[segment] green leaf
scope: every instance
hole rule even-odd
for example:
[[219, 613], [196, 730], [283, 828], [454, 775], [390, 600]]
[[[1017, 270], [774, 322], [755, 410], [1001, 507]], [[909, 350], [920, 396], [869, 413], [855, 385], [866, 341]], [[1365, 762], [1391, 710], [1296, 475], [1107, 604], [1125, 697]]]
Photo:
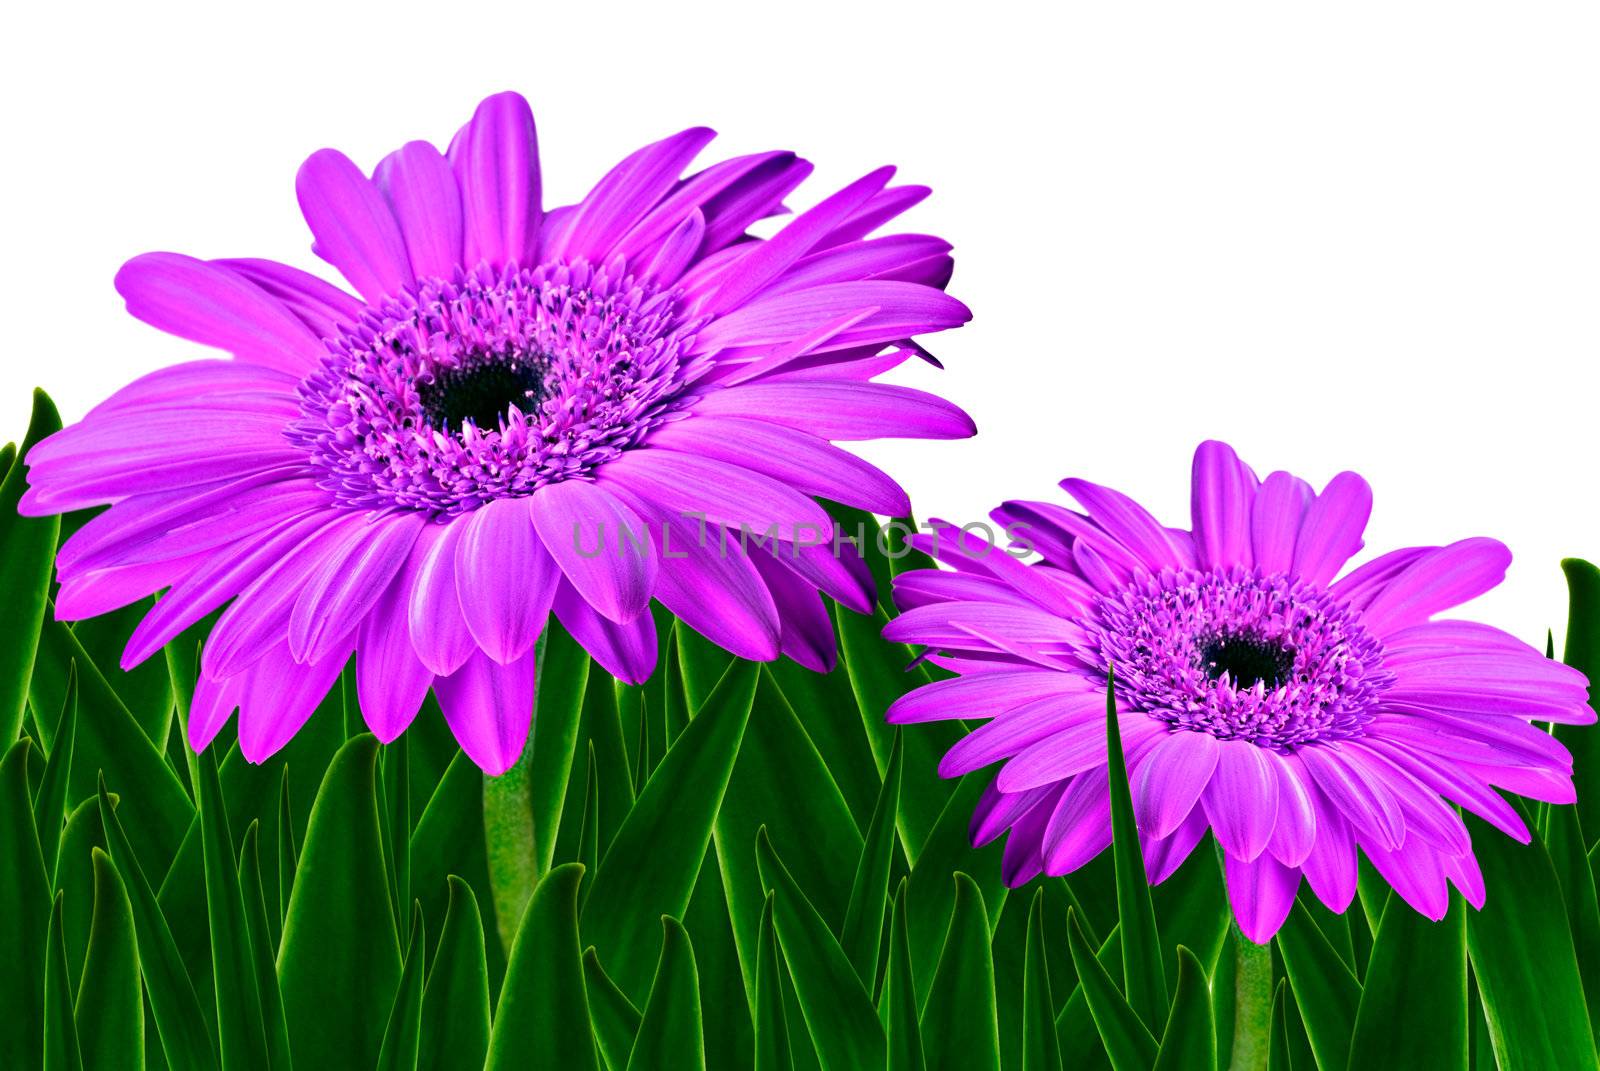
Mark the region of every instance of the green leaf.
[[66, 694], [34, 807], [36, 826], [47, 876], [53, 880], [56, 871], [58, 850], [67, 808], [67, 795], [75, 745], [78, 707], [77, 696], [76, 665], [70, 667]]
[[486, 1071], [527, 1067], [598, 1068], [598, 1058], [591, 1024], [578, 939], [577, 891], [584, 873], [581, 864], [569, 863], [554, 868], [540, 881], [530, 900], [511, 951], [505, 982], [497, 1004]]
[[238, 874], [256, 991], [260, 999], [260, 1007], [269, 1065], [275, 1069], [291, 1067], [290, 1048], [281, 992], [275, 967], [278, 945], [268, 917], [262, 879], [259, 843], [260, 820], [252, 820], [242, 841]]
[[903, 765], [902, 735], [897, 733], [882, 788], [865, 836], [841, 932], [841, 944], [869, 993], [875, 988], [882, 933], [887, 909], [889, 879], [897, 841], [894, 822], [898, 807]]
[[287, 910], [298, 865], [298, 849], [295, 836], [287, 766], [280, 781], [279, 804], [276, 817], [277, 829], [276, 876], [279, 908], [270, 915], [275, 949], [281, 938], [281, 928]]
[[266, 1039], [253, 955], [238, 884], [234, 851], [213, 750], [209, 749], [198, 758], [199, 795], [207, 900], [221, 1057], [224, 1071], [261, 1067], [267, 1060]]
[[591, 661], [586, 651], [552, 618], [546, 628], [544, 650], [539, 668], [538, 693], [531, 742], [531, 800], [536, 858], [541, 875], [551, 868], [566, 792], [576, 752]]
[[[913, 652], [903, 645], [885, 642], [880, 634], [889, 619], [881, 610], [869, 617], [841, 609], [835, 611], [842, 653], [865, 732], [880, 772], [886, 771], [895, 731], [884, 720], [884, 713], [894, 699], [932, 680], [923, 664], [913, 665]], [[967, 730], [963, 723], [951, 721], [919, 725], [905, 732], [905, 770], [897, 826], [908, 861], [915, 863], [951, 797], [953, 786], [937, 774], [939, 759]]]
[[644, 993], [650, 983], [648, 919], [682, 915], [687, 908], [750, 715], [755, 690], [756, 666], [740, 661], [732, 666], [658, 767], [623, 822], [600, 865], [583, 909], [584, 932], [619, 985], [630, 995]]
[[[412, 896], [420, 900], [426, 917], [440, 918], [448, 911], [447, 902], [452, 890], [449, 877], [456, 874], [476, 891], [490, 889], [482, 812], [483, 775], [466, 754], [458, 750], [421, 814], [411, 839]], [[497, 991], [505, 970], [507, 946], [502, 944], [493, 914], [493, 899], [475, 902], [484, 930], [485, 957], [491, 991]]]
[[46, 606], [60, 526], [60, 517], [23, 517], [17, 507], [26, 488], [25, 459], [30, 448], [42, 439], [61, 429], [61, 420], [51, 400], [43, 391], [35, 390], [29, 430], [0, 484], [0, 603], [5, 641], [0, 647], [0, 747], [8, 747], [16, 738], [24, 720], [41, 628], [46, 618]]
[[755, 1071], [791, 1071], [793, 1064], [784, 1007], [782, 973], [785, 969], [778, 947], [774, 919], [775, 893], [769, 893], [765, 901], [758, 930], [755, 1005]]
[[1074, 911], [1069, 913], [1068, 930], [1070, 951], [1088, 1009], [1115, 1071], [1150, 1071], [1158, 1055], [1158, 1043], [1116, 986], [1111, 977], [1091, 950]]
[[92, 714], [76, 722], [73, 769], [69, 779], [68, 802], [72, 805], [94, 795], [99, 774], [125, 799], [136, 802], [139, 821], [130, 823], [128, 834], [142, 862], [154, 876], [166, 873], [194, 819], [194, 806], [176, 775], [167, 764], [165, 754], [150, 741], [66, 624], [51, 617], [42, 626], [31, 692], [35, 710], [59, 711], [64, 708], [68, 684], [75, 665], [80, 706]]
[[1061, 1071], [1062, 1065], [1055, 1025], [1055, 1011], [1044, 931], [1045, 890], [1041, 887], [1035, 891], [1028, 914], [1022, 1006], [1022, 1040], [1021, 1061], [1022, 1071]]
[[[707, 851], [683, 924], [693, 936], [702, 1007], [716, 1007], [719, 1013], [703, 1022], [705, 1056], [709, 1067], [748, 1066], [755, 1043], [753, 1020], [755, 988], [746, 989], [718, 854]], [[730, 805], [725, 796], [724, 810]]]
[[38, 1029], [43, 1017], [39, 981], [43, 976], [46, 954], [45, 938], [51, 915], [51, 897], [31, 806], [27, 768], [33, 744], [26, 737], [11, 745], [0, 765], [0, 903], [6, 915], [0, 930], [0, 962], [6, 966], [0, 973], [0, 1006], [9, 1011], [0, 1017], [0, 1067], [37, 1067], [42, 1060], [41, 1035]]
[[907, 883], [903, 878], [893, 899], [889, 931], [889, 945], [884, 985], [880, 999], [880, 1020], [887, 1037], [888, 1057], [887, 1067], [893, 1071], [924, 1071], [926, 1064], [921, 1038], [919, 1010], [909, 945], [906, 907]]
[[442, 931], [436, 944], [423, 997], [418, 1066], [422, 1068], [482, 1067], [488, 1051], [491, 1023], [489, 979], [484, 944], [484, 928], [473, 889], [462, 879], [453, 875], [448, 878], [449, 898]]
[[404, 917], [406, 904], [410, 901], [410, 836], [412, 828], [410, 805], [410, 735], [402, 733], [396, 740], [380, 748], [380, 816], [385, 855], [389, 862], [392, 904], [397, 919]]
[[1275, 938], [1314, 1053], [1320, 1066], [1340, 1068], [1348, 1065], [1349, 1046], [1361, 997], [1361, 986], [1298, 899]]
[[408, 941], [403, 970], [389, 1017], [376, 1067], [380, 1071], [414, 1071], [418, 1067], [419, 1045], [425, 969], [424, 965], [426, 942], [421, 905], [414, 903], [410, 937]]
[[[959, 869], [975, 880], [989, 909], [992, 929], [998, 922], [1009, 891], [1002, 878], [1003, 844], [998, 840], [976, 851], [970, 843], [970, 821], [989, 776], [981, 772], [963, 776], [925, 843], [922, 852], [911, 869], [908, 888], [907, 921], [920, 1002], [925, 1002], [953, 907], [954, 889], [949, 876]], [[911, 757], [907, 751], [907, 776]]]
[[697, 967], [689, 936], [680, 923], [668, 916], [662, 918], [663, 934], [660, 957], [627, 1067], [628, 1071], [654, 1071], [659, 1068], [705, 1068]]
[[987, 1068], [999, 1071], [1000, 1053], [988, 917], [981, 891], [967, 873], [954, 874], [954, 905], [947, 935], [921, 1016], [921, 1031], [931, 1068], [946, 1071]]
[[624, 1071], [636, 1039], [642, 1015], [627, 997], [606, 974], [592, 946], [584, 951], [583, 964], [593, 1029], [602, 1058], [612, 1071]]
[[1129, 1004], [1151, 1032], [1167, 1019], [1169, 998], [1162, 960], [1161, 941], [1132, 809], [1130, 785], [1125, 762], [1115, 702], [1115, 671], [1108, 674], [1106, 701], [1106, 727], [1113, 841], [1112, 853], [1115, 863], [1117, 900], [1122, 936], [1124, 991]]
[[144, 1014], [133, 915], [125, 887], [106, 853], [97, 848], [91, 850], [94, 879], [93, 920], [74, 1011], [82, 1053], [86, 1067], [143, 1066], [144, 1044]]
[[1290, 1053], [1286, 1022], [1286, 1004], [1291, 998], [1286, 990], [1287, 983], [1285, 979], [1279, 979], [1275, 990], [1272, 1007], [1271, 1030], [1269, 1040], [1268, 1063], [1268, 1071], [1293, 1071], [1293, 1063]]
[[1483, 910], [1469, 913], [1466, 924], [1467, 945], [1501, 1071], [1541, 1068], [1595, 1069], [1595, 1048], [1571, 932], [1556, 870], [1536, 833], [1528, 845], [1521, 845], [1470, 814], [1466, 819], [1489, 896]]
[[[755, 944], [765, 893], [750, 846], [763, 822], [769, 822], [768, 833], [786, 845], [793, 870], [805, 878], [805, 894], [835, 934], [848, 911], [851, 871], [839, 865], [839, 860], [857, 860], [864, 845], [847, 804], [795, 712], [777, 690], [770, 674], [763, 669], [757, 684], [752, 715], [737, 756], [714, 828], [717, 861], [720, 865], [746, 992], [754, 993]], [[703, 960], [704, 944], [697, 930], [696, 934]]]
[[[1569, 589], [1569, 612], [1563, 659], [1568, 664], [1584, 672], [1591, 681], [1600, 680], [1600, 568], [1584, 560], [1573, 558], [1561, 562]], [[1571, 751], [1574, 761], [1573, 778], [1580, 827], [1593, 845], [1600, 836], [1600, 733], [1581, 725], [1562, 724], [1555, 727], [1555, 736]], [[1598, 699], [1591, 693], [1591, 705]]]
[[1210, 992], [1206, 973], [1200, 962], [1186, 946], [1177, 950], [1178, 968], [1177, 985], [1155, 1063], [1155, 1071], [1194, 1071], [1217, 1066], [1216, 1036]]
[[598, 772], [593, 741], [587, 743], [587, 758], [585, 780], [584, 808], [578, 843], [578, 861], [584, 864], [587, 871], [597, 868], [599, 859], [599, 828], [600, 820], [599, 805]]
[[822, 1066], [829, 1071], [880, 1066], [886, 1053], [883, 1029], [869, 997], [833, 934], [777, 855], [764, 828], [757, 833], [756, 854], [763, 885], [769, 891], [775, 891], [775, 918], [778, 937], [813, 1044]]
[[[1110, 1066], [1105, 1047], [1102, 1043], [1081, 984], [1076, 984], [1077, 976], [1076, 964], [1071, 958], [1072, 932], [1069, 924], [1065, 943], [1074, 981], [1067, 1000], [1056, 1016], [1056, 1029], [1064, 1068], [1101, 1068]], [[1112, 969], [1121, 966], [1120, 929], [1114, 927], [1095, 954], [1096, 961], [1108, 979]], [[1068, 909], [1068, 922], [1076, 920], [1077, 907]]]
[[1592, 1030], [1597, 1032], [1596, 1042], [1600, 1045], [1600, 903], [1597, 899], [1595, 876], [1584, 848], [1586, 836], [1580, 826], [1579, 812], [1575, 805], [1547, 805], [1546, 843], [1560, 880], [1576, 952]]
[[1446, 918], [1437, 924], [1420, 915], [1394, 893], [1390, 894], [1376, 935], [1370, 969], [1361, 996], [1350, 1045], [1350, 1066], [1359, 1067], [1388, 1065], [1423, 1071], [1430, 1068], [1449, 1069], [1464, 1067], [1468, 1056], [1467, 1007], [1467, 964], [1464, 905], [1459, 895], [1453, 895]]
[[[100, 821], [98, 798], [85, 801], [70, 813], [62, 836], [54, 884], [51, 891], [75, 890], [64, 905], [64, 933], [69, 963], [81, 964], [85, 957], [91, 931], [93, 906], [92, 897], [84, 894], [93, 887], [92, 850], [97, 847], [106, 851], [106, 841]], [[114, 794], [112, 800], [114, 807], [120, 800]]]
[[286, 918], [278, 963], [286, 1019], [296, 1064], [305, 1067], [368, 1067], [375, 1062], [401, 970], [399, 940], [390, 906], [387, 865], [383, 857], [376, 780], [377, 740], [368, 733], [351, 738], [340, 748], [326, 774], [313, 807]]
[[169, 741], [175, 705], [171, 679], [164, 658], [154, 657], [129, 670], [120, 669], [121, 656], [134, 631], [154, 606], [154, 599], [147, 597], [108, 613], [74, 623], [72, 627], [74, 635], [90, 657], [106, 676], [109, 683], [146, 736], [159, 748], [164, 748]]
[[99, 790], [99, 812], [110, 855], [126, 887], [133, 913], [139, 960], [149, 1003], [168, 1065], [176, 1071], [217, 1068], [217, 1056], [192, 982], [186, 970], [168, 925], [102, 781]]
[[64, 893], [56, 893], [47, 932], [45, 967], [43, 977], [44, 998], [43, 1007], [43, 1067], [48, 1071], [83, 1071], [83, 1063], [74, 1018], [74, 1004], [70, 983], [62, 927], [62, 904]]

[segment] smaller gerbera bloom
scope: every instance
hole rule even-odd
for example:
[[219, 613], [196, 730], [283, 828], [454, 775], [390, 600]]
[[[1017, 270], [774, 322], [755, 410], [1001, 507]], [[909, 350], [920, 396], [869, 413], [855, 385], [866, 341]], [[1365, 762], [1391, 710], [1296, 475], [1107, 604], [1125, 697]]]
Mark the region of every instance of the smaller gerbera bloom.
[[1486, 892], [1458, 806], [1525, 843], [1530, 831], [1498, 789], [1557, 804], [1573, 801], [1571, 754], [1533, 722], [1593, 723], [1583, 675], [1495, 627], [1434, 616], [1484, 593], [1502, 580], [1511, 554], [1492, 538], [1394, 550], [1340, 576], [1361, 543], [1373, 498], [1361, 476], [1342, 472], [1320, 492], [1283, 471], [1261, 480], [1226, 445], [1207, 441], [1194, 455], [1191, 530], [1167, 528], [1129, 497], [1081, 479], [1062, 481], [1083, 512], [1048, 502], [1008, 501], [992, 517], [1042, 556], [1030, 565], [969, 533], [939, 523], [915, 541], [954, 570], [916, 570], [895, 578], [895, 600], [903, 611], [884, 631], [889, 639], [925, 646], [931, 659], [959, 676], [917, 689], [892, 705], [886, 716], [896, 725], [942, 719], [991, 719], [948, 750], [939, 772], [954, 777], [999, 764], [971, 823], [975, 847], [1006, 834], [1003, 875], [1011, 885], [1076, 870], [1111, 844], [1105, 721], [1108, 677], [1114, 668], [1116, 707], [1148, 879], [1157, 884], [1173, 873], [1209, 830], [1222, 849], [1229, 899], [1244, 935], [1262, 944], [1281, 927], [1302, 880], [1335, 913], [1347, 909], [1356, 890], [1358, 849], [1413, 908], [1435, 920], [1446, 914], [1451, 884], [1479, 908]]
[[432, 688], [460, 745], [486, 772], [501, 773], [521, 754], [530, 726], [537, 642], [551, 613], [609, 672], [634, 683], [650, 676], [658, 649], [651, 600], [739, 657], [831, 667], [835, 642], [824, 594], [863, 611], [873, 603], [870, 576], [851, 546], [831, 547], [832, 523], [817, 496], [884, 513], [909, 509], [896, 482], [833, 443], [889, 437], [966, 437], [974, 427], [957, 407], [924, 392], [872, 380], [921, 350], [912, 337], [964, 324], [968, 310], [942, 291], [953, 270], [949, 244], [929, 235], [870, 236], [928, 194], [924, 186], [891, 186], [893, 168], [876, 169], [760, 240], [748, 228], [778, 213], [812, 166], [788, 151], [741, 156], [684, 174], [714, 133], [694, 127], [638, 150], [611, 169], [579, 203], [545, 210], [533, 114], [520, 95], [488, 98], [443, 152], [423, 141], [403, 145], [368, 173], [334, 149], [311, 155], [295, 186], [317, 253], [341, 272], [354, 293], [275, 261], [146, 254], [125, 264], [116, 281], [131, 314], [173, 334], [230, 351], [234, 359], [197, 360], [145, 376], [30, 452], [26, 514], [108, 507], [61, 548], [57, 616], [81, 620], [165, 591], [131, 638], [122, 665], [135, 666], [213, 610], [223, 611], [204, 648], [188, 731], [202, 749], [237, 709], [241, 752], [253, 762], [275, 752], [299, 729], [353, 654], [361, 712], [382, 741], [399, 735]]

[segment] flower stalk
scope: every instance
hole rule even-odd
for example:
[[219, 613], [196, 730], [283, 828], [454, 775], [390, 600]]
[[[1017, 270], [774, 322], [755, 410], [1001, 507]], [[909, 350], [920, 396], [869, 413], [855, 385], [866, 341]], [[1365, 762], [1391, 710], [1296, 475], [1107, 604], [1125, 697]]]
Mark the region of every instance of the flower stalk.
[[[514, 764], [499, 776], [485, 774], [483, 778], [483, 811], [487, 861], [494, 909], [501, 941], [508, 954], [527, 904], [541, 875], [536, 852], [532, 797], [533, 732]], [[541, 635], [535, 647], [535, 682], [541, 678], [547, 639]], [[537, 686], [534, 693], [535, 721], [537, 717]]]
[[1235, 921], [1231, 924], [1235, 958], [1235, 1018], [1229, 1071], [1263, 1071], [1268, 1067], [1273, 995], [1273, 966], [1270, 946], [1253, 942], [1243, 934]]

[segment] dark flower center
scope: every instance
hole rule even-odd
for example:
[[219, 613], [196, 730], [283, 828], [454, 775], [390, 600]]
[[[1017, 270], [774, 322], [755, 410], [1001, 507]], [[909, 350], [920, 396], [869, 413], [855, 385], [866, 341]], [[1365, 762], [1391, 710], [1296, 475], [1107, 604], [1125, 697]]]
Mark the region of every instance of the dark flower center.
[[418, 399], [429, 424], [450, 432], [459, 431], [464, 421], [470, 420], [480, 430], [491, 431], [497, 429], [512, 407], [526, 414], [534, 414], [545, 397], [544, 375], [548, 362], [537, 357], [531, 360], [513, 355], [505, 357], [491, 357], [471, 362], [463, 367], [439, 369], [433, 373], [432, 381], [418, 385]]
[[1294, 663], [1294, 653], [1280, 642], [1243, 635], [1218, 635], [1200, 645], [1201, 667], [1212, 680], [1219, 680], [1226, 672], [1236, 688], [1242, 690], [1251, 688], [1263, 681], [1268, 691], [1276, 690], [1288, 679]]

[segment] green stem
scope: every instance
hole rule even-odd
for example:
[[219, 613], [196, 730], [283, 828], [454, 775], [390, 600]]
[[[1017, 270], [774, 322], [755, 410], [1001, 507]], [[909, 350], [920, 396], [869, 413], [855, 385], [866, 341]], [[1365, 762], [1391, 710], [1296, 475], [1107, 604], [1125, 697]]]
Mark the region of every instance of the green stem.
[[[532, 793], [532, 766], [533, 740], [531, 730], [528, 743], [514, 765], [498, 777], [485, 775], [483, 782], [483, 811], [487, 858], [493, 904], [499, 933], [505, 952], [509, 954], [525, 908], [540, 877], [535, 844]], [[535, 649], [537, 682], [544, 662], [545, 638], [542, 634]]]
[[1273, 967], [1270, 947], [1253, 943], [1232, 923], [1236, 959], [1235, 994], [1235, 1021], [1229, 1070], [1234, 1071], [1264, 1071], [1268, 1066], [1273, 994]]

